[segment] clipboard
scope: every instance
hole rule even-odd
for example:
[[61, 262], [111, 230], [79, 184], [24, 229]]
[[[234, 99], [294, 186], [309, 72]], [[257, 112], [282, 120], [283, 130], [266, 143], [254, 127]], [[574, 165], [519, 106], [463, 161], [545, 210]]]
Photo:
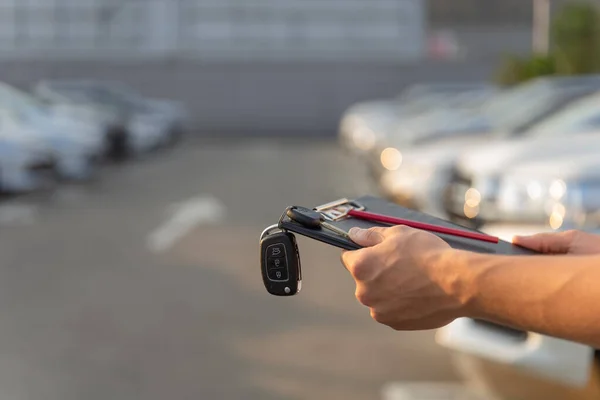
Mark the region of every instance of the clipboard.
[[[466, 228], [457, 224], [417, 211], [406, 208], [374, 196], [364, 196], [351, 201], [364, 207], [366, 211], [412, 221], [474, 233], [484, 234], [477, 230]], [[499, 239], [497, 243], [486, 242], [474, 239], [464, 238], [446, 234], [431, 232], [446, 242], [453, 248], [472, 252], [503, 255], [534, 255], [538, 253]], [[285, 211], [278, 222], [278, 228], [346, 250], [357, 250], [362, 248], [352, 241], [323, 228], [308, 228], [290, 219]], [[354, 227], [366, 229], [373, 227], [382, 227], [391, 226], [386, 224], [349, 217], [331, 221], [329, 223], [347, 232]]]

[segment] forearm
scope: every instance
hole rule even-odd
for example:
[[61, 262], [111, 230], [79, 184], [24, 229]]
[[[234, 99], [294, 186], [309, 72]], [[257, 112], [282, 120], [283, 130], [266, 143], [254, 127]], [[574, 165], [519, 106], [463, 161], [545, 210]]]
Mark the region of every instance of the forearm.
[[460, 288], [467, 316], [501, 324], [524, 330], [536, 332], [585, 343], [600, 349], [600, 256], [541, 256], [519, 257], [493, 256], [468, 253], [460, 253], [453, 261], [464, 280], [454, 287]]

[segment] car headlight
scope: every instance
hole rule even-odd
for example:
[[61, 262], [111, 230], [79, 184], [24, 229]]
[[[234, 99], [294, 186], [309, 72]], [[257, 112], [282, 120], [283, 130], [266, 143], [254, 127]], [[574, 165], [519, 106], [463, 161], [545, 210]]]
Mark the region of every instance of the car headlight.
[[521, 178], [516, 177], [509, 177], [503, 179], [500, 186], [500, 197], [506, 200], [510, 200], [526, 204], [544, 202], [549, 200], [558, 201], [562, 200], [567, 194], [567, 183], [560, 179], [548, 180]]
[[362, 121], [359, 117], [352, 115], [347, 115], [343, 117], [342, 118], [340, 122], [340, 132], [343, 134], [348, 134], [352, 132], [355, 128], [361, 125], [362, 125]]
[[545, 219], [552, 229], [562, 228], [567, 224], [577, 226], [583, 225], [587, 213], [582, 196], [581, 186], [575, 182], [567, 182], [562, 179], [538, 179], [519, 177], [505, 177], [501, 182], [498, 199], [498, 207], [500, 211], [507, 211], [541, 217]]
[[355, 146], [359, 149], [365, 151], [369, 151], [375, 146], [376, 142], [376, 137], [375, 132], [366, 126], [360, 126], [353, 131], [352, 135], [352, 139]]
[[389, 147], [382, 150], [380, 156], [380, 160], [381, 164], [386, 170], [391, 171], [395, 171], [399, 169], [402, 164], [403, 159], [402, 154], [399, 150], [393, 147]]
[[368, 151], [372, 150], [376, 143], [376, 133], [367, 125], [363, 119], [357, 116], [349, 115], [342, 119], [340, 126], [340, 130], [342, 135], [347, 137], [356, 148], [363, 151]]

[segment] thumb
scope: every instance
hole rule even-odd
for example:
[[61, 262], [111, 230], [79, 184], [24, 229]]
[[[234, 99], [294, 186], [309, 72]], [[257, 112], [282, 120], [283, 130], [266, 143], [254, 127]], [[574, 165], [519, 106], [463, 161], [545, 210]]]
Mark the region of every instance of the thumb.
[[512, 243], [536, 251], [547, 254], [565, 254], [569, 252], [571, 244], [571, 240], [567, 236], [562, 233], [544, 233], [531, 236], [514, 236]]
[[363, 247], [371, 247], [376, 245], [380, 243], [384, 240], [384, 236], [382, 233], [380, 228], [361, 229], [356, 227], [351, 229], [348, 233], [351, 239], [357, 244]]

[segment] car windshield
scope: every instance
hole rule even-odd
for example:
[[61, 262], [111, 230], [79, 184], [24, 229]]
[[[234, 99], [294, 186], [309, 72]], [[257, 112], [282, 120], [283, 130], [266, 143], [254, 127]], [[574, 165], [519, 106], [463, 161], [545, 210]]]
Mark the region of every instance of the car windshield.
[[95, 89], [91, 85], [84, 83], [64, 83], [54, 83], [49, 85], [52, 91], [54, 91], [67, 98], [71, 101], [78, 102], [88, 102], [93, 101], [96, 94]]
[[408, 96], [402, 101], [402, 97], [398, 98], [399, 104], [407, 113], [417, 113], [429, 111], [436, 108], [453, 109], [470, 109], [474, 110], [480, 107], [482, 102], [489, 100], [493, 96], [495, 92], [489, 89], [472, 89], [472, 90], [445, 92], [429, 92], [417, 94], [412, 96]]
[[134, 110], [139, 111], [143, 110], [143, 103], [140, 99], [140, 96], [135, 93], [124, 88], [109, 84], [98, 84], [96, 87], [96, 99], [102, 103], [128, 110]]
[[580, 133], [587, 130], [598, 130], [600, 127], [600, 95], [596, 94], [577, 101], [563, 110], [541, 121], [526, 132], [527, 135], [539, 137], [542, 136], [551, 136], [567, 134]]
[[498, 95], [493, 98], [483, 106], [482, 112], [496, 131], [502, 133], [511, 132], [515, 132], [532, 121], [538, 118], [553, 107], [556, 101], [565, 94], [559, 87], [550, 84], [546, 81], [535, 81], [504, 92]]
[[482, 111], [499, 135], [521, 133], [525, 129], [529, 129], [531, 124], [535, 124], [547, 114], [598, 89], [599, 89], [599, 82], [597, 77], [587, 77], [585, 78], [553, 78], [537, 79], [502, 93], [484, 105]]
[[88, 81], [82, 81], [80, 82], [74, 81], [72, 82], [60, 82], [52, 85], [53, 89], [67, 97], [72, 101], [82, 101], [93, 102], [112, 107], [132, 107], [134, 104], [133, 96], [127, 93], [123, 90], [118, 90], [109, 85]]
[[0, 88], [0, 106], [6, 109], [17, 113], [22, 118], [26, 118], [45, 113], [47, 112], [46, 108], [37, 99], [30, 95], [17, 89], [1, 83]]

